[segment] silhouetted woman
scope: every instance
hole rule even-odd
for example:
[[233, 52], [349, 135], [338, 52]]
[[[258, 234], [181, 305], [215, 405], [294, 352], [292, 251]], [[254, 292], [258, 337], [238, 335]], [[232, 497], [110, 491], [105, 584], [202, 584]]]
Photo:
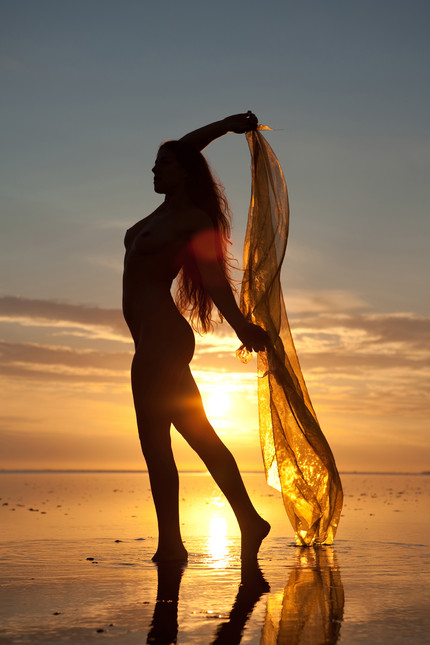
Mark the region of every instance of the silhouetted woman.
[[[178, 501], [179, 486], [178, 474], [171, 447], [170, 427], [172, 423], [201, 458], [231, 505], [240, 526], [242, 538], [242, 559], [255, 558], [262, 541], [269, 531], [270, 525], [258, 515], [249, 498], [233, 456], [217, 435], [206, 417], [200, 394], [189, 367], [194, 351], [194, 334], [183, 314], [188, 312], [192, 323], [204, 332], [210, 329], [213, 304], [232, 327], [240, 340], [250, 350], [261, 351], [266, 344], [266, 334], [261, 328], [247, 322], [238, 307], [229, 282], [226, 248], [230, 231], [228, 208], [221, 188], [216, 184], [200, 151], [214, 139], [231, 131], [242, 133], [257, 127], [257, 118], [250, 112], [230, 117], [197, 130], [176, 141], [169, 141], [161, 145], [153, 168], [155, 193], [165, 194], [165, 200], [155, 211], [128, 230], [125, 237], [126, 248], [123, 285], [123, 313], [135, 343], [135, 353], [131, 369], [133, 395], [141, 446], [147, 465], [158, 520], [159, 542], [153, 561], [187, 560], [187, 553], [180, 534]], [[171, 294], [172, 281], [178, 276], [176, 303]]]

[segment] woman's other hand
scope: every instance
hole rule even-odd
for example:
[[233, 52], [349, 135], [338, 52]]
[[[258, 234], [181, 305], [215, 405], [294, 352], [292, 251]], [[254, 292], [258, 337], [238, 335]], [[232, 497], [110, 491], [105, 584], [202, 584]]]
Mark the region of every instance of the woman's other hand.
[[264, 329], [251, 323], [246, 323], [245, 325], [236, 330], [237, 336], [248, 351], [263, 351], [270, 343], [269, 335]]
[[239, 134], [254, 130], [258, 127], [258, 119], [256, 115], [250, 111], [246, 112], [248, 113], [243, 113], [229, 116], [222, 120], [228, 130], [226, 131], [237, 133]]

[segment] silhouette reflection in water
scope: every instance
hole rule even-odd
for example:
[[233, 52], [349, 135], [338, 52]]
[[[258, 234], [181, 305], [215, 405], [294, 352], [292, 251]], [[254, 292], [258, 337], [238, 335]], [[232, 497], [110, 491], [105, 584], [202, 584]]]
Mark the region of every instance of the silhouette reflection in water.
[[[344, 607], [344, 593], [335, 552], [332, 547], [297, 547], [294, 564], [283, 592], [268, 594], [266, 612], [260, 640], [261, 645], [334, 645], [339, 639]], [[156, 603], [147, 642], [156, 645], [169, 645], [177, 642], [178, 628], [178, 601], [181, 579], [186, 565], [165, 562], [158, 564], [158, 586]], [[240, 643], [246, 623], [250, 617], [255, 606], [263, 594], [269, 592], [270, 588], [255, 560], [242, 564], [240, 585], [228, 619], [217, 627], [212, 645], [236, 645]]]
[[180, 584], [184, 569], [184, 565], [177, 562], [161, 562], [157, 564], [158, 572], [158, 585], [156, 602], [152, 621], [149, 633], [148, 632], [147, 643], [151, 643], [159, 645], [169, 645], [172, 643], [176, 643], [178, 630], [178, 601]]
[[262, 633], [261, 645], [333, 645], [339, 638], [344, 606], [344, 593], [335, 552], [331, 547], [298, 547], [296, 553], [296, 563], [290, 575], [283, 594], [272, 594], [268, 597], [266, 615]]
[[[169, 645], [177, 642], [178, 626], [178, 600], [180, 584], [185, 565], [165, 562], [157, 564], [158, 572], [158, 584], [157, 597], [153, 617], [146, 642], [155, 645]], [[213, 643], [219, 645], [234, 645], [240, 643], [244, 627], [255, 605], [263, 594], [271, 589], [264, 578], [256, 560], [242, 563], [241, 572], [241, 582], [228, 621], [218, 626]]]
[[256, 561], [242, 565], [241, 574], [241, 582], [232, 609], [230, 613], [228, 622], [222, 623], [217, 630], [213, 645], [235, 645], [240, 643], [245, 625], [251, 614], [254, 607], [262, 595], [270, 590], [270, 586], [265, 579]]

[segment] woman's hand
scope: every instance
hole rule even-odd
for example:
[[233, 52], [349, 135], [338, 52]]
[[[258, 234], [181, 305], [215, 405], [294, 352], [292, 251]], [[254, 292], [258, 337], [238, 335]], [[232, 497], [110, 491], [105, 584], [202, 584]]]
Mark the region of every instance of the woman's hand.
[[257, 116], [250, 111], [246, 113], [232, 115], [223, 119], [223, 122], [227, 130], [227, 131], [237, 133], [239, 134], [254, 130], [258, 127], [258, 120]]
[[248, 351], [263, 351], [270, 343], [269, 335], [266, 331], [257, 325], [248, 322], [238, 329], [235, 330], [238, 337]]

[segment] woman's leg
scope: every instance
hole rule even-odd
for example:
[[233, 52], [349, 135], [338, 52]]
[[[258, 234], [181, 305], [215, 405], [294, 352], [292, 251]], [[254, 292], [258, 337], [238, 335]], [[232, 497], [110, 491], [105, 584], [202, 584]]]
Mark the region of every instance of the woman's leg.
[[153, 558], [154, 561], [174, 561], [187, 559], [187, 552], [181, 540], [179, 517], [179, 485], [178, 474], [171, 446], [171, 438], [170, 434], [172, 401], [170, 397], [172, 391], [169, 377], [156, 367], [151, 369], [151, 363], [148, 359], [148, 354], [136, 353], [132, 367], [132, 387], [141, 447], [147, 465], [152, 493], [157, 515], [159, 534], [158, 548]]
[[199, 391], [188, 367], [183, 373], [180, 383], [180, 394], [172, 417], [175, 427], [197, 453], [203, 461], [229, 502], [237, 518], [242, 534], [242, 559], [256, 557], [261, 542], [270, 530], [270, 525], [259, 516], [250, 499], [244, 485], [234, 457], [215, 432], [207, 419]]

